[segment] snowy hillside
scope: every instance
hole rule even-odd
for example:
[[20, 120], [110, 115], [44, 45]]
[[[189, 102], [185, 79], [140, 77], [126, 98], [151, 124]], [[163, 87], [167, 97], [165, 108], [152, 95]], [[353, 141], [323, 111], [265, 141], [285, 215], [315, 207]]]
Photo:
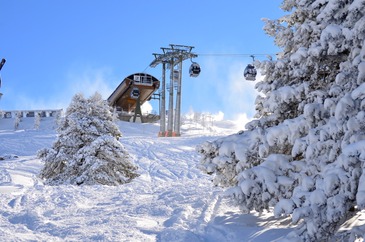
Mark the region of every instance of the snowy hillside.
[[33, 118], [24, 118], [15, 132], [12, 119], [0, 119], [0, 156], [4, 158], [0, 163], [0, 241], [88, 241], [92, 240], [105, 241], [273, 241], [290, 232], [288, 219], [277, 220], [270, 214], [256, 214], [244, 215], [234, 208], [222, 197], [221, 189], [212, 187], [210, 177], [204, 174], [197, 168], [199, 156], [194, 147], [208, 140], [214, 140], [236, 131], [228, 130], [228, 122], [217, 123], [208, 130], [197, 124], [189, 123], [185, 124], [182, 129], [183, 136], [179, 138], [157, 138], [159, 127], [153, 124], [139, 124], [120, 122], [119, 126], [123, 134], [121, 141], [139, 167], [138, 171], [141, 175], [130, 183], [116, 187], [102, 186], [46, 186], [36, 177], [43, 165], [35, 156], [37, 150], [50, 146], [55, 139], [54, 120], [50, 117], [41, 121], [39, 130], [33, 130]]

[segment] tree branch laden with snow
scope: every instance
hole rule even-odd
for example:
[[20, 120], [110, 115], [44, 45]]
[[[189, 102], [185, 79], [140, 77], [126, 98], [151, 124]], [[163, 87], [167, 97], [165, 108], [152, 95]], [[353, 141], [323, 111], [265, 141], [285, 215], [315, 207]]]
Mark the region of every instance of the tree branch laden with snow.
[[342, 222], [353, 214], [349, 211], [356, 207], [362, 210], [365, 206], [365, 172], [365, 145], [365, 88], [363, 84], [365, 80], [365, 16], [365, 1], [359, 0], [303, 0], [299, 1], [283, 0], [282, 7], [289, 14], [277, 20], [265, 20], [265, 32], [274, 38], [277, 45], [283, 49], [278, 59], [255, 63], [265, 77], [263, 81], [256, 83], [256, 89], [261, 93], [255, 103], [257, 112], [256, 119], [246, 125], [247, 131], [218, 140], [200, 145], [197, 150], [201, 155], [201, 164], [203, 171], [213, 175], [215, 184], [227, 187], [227, 194], [246, 212], [253, 210], [273, 209], [276, 216], [292, 215], [292, 222], [298, 224], [297, 230], [286, 237], [309, 241], [317, 241], [326, 240], [334, 234]]

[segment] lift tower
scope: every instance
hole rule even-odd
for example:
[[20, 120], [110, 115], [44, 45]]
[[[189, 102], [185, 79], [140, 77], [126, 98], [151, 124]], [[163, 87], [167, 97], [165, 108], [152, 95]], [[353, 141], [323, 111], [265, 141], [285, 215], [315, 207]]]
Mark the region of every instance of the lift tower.
[[[160, 129], [159, 136], [164, 136], [169, 137], [176, 136], [180, 136], [181, 97], [182, 73], [182, 64], [184, 60], [198, 57], [198, 55], [191, 52], [194, 47], [190, 46], [170, 44], [169, 47], [161, 47], [162, 54], [153, 53], [155, 59], [151, 62], [150, 67], [155, 67], [160, 64], [162, 64], [162, 85], [160, 115]], [[166, 64], [170, 67], [170, 76], [169, 99], [167, 129], [166, 128], [165, 119], [166, 109], [165, 103], [166, 97], [165, 92], [166, 86], [165, 82]], [[179, 75], [177, 77], [176, 103], [175, 114], [175, 118], [174, 115], [174, 99], [173, 101], [174, 93], [174, 76], [175, 66], [178, 66], [178, 70]]]

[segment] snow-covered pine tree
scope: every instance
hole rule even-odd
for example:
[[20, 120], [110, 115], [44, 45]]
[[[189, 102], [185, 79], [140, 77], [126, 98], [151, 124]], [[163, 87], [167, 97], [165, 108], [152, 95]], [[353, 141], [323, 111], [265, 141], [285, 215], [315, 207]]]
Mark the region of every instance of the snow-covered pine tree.
[[365, 0], [283, 0], [281, 8], [289, 14], [277, 20], [265, 20], [265, 30], [283, 51], [276, 61], [255, 62], [265, 78], [255, 86], [261, 94], [256, 100], [256, 119], [246, 125], [247, 131], [212, 142], [207, 142], [196, 148], [202, 156], [201, 163], [202, 169], [207, 173], [215, 175], [214, 184], [228, 187], [228, 193], [244, 211], [269, 209], [273, 207], [276, 216], [292, 214], [293, 223], [298, 223], [297, 230], [287, 237], [297, 237], [306, 241], [321, 241], [332, 237], [342, 222], [352, 215], [351, 208], [356, 207], [362, 210], [365, 206], [365, 44]]
[[60, 123], [58, 129], [58, 137], [51, 148], [40, 150], [37, 155], [46, 163], [40, 173], [41, 178], [45, 179], [45, 183], [51, 185], [67, 184], [80, 185], [92, 185], [96, 184], [111, 185], [117, 185], [126, 183], [139, 175], [135, 172], [137, 168], [131, 161], [129, 155], [122, 145], [118, 140], [122, 135], [118, 127], [114, 122], [110, 108], [104, 99], [97, 93], [86, 100], [80, 93], [74, 96], [71, 103], [66, 112], [65, 116]]
[[15, 113], [14, 125], [14, 129], [17, 130], [20, 124], [22, 116], [22, 112], [19, 111]]
[[34, 129], [38, 130], [39, 129], [41, 120], [41, 116], [39, 112], [35, 112], [34, 119]]

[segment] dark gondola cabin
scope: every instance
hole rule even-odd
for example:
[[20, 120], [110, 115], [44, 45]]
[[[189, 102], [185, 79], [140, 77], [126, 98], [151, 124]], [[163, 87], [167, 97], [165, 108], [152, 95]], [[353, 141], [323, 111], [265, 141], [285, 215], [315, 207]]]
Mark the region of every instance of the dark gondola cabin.
[[190, 78], [191, 77], [198, 77], [201, 71], [201, 69], [198, 63], [192, 63], [189, 69]]
[[131, 98], [137, 99], [140, 95], [140, 92], [138, 88], [134, 87], [132, 90], [130, 96], [131, 94]]
[[244, 71], [244, 76], [246, 80], [251, 81], [255, 81], [256, 79], [257, 72], [254, 66], [250, 64], [248, 64]]

